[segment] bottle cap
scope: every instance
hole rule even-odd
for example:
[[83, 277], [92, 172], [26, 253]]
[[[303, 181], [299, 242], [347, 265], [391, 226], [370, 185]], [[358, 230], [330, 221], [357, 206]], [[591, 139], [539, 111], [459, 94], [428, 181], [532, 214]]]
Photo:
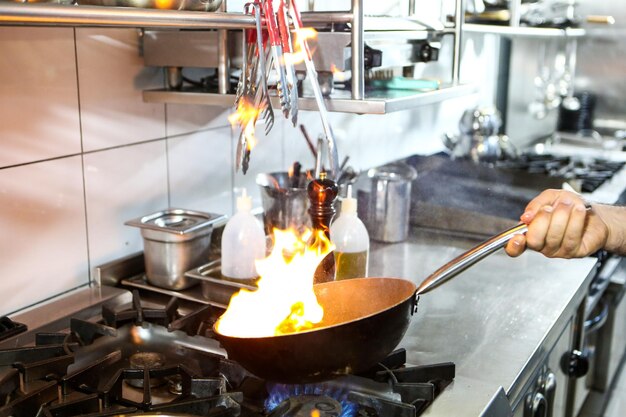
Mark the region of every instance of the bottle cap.
[[237, 197], [236, 202], [237, 211], [240, 212], [247, 212], [251, 211], [252, 207], [252, 200], [250, 196], [248, 196], [245, 188], [243, 188], [242, 193], [242, 195]]
[[357, 213], [357, 200], [352, 197], [352, 185], [348, 185], [347, 197], [343, 198], [341, 204], [341, 213], [349, 214], [353, 214]]

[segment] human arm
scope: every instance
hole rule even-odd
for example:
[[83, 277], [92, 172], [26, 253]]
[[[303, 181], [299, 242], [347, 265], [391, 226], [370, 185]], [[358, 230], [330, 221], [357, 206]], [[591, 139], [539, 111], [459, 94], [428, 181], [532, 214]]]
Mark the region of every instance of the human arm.
[[626, 254], [626, 208], [622, 207], [598, 204], [588, 205], [580, 195], [569, 191], [549, 189], [543, 192], [531, 201], [526, 208], [520, 219], [528, 225], [528, 231], [525, 235], [519, 235], [512, 238], [505, 247], [506, 252], [511, 256], [519, 256], [527, 248], [540, 252], [548, 257], [572, 258], [587, 256], [601, 249], [618, 254]]

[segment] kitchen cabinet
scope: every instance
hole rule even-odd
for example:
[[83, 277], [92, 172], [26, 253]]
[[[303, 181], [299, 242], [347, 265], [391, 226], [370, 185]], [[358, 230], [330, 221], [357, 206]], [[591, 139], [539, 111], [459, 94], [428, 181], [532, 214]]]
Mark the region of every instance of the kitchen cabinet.
[[[378, 21], [370, 32], [364, 27], [363, 0], [352, 0], [350, 11], [303, 13], [303, 22], [306, 26], [320, 24], [333, 25], [349, 26], [353, 29], [345, 33], [350, 36], [346, 47], [349, 51], [350, 88], [335, 92], [325, 100], [328, 110], [337, 112], [382, 114], [408, 109], [474, 93], [477, 89], [472, 85], [459, 83], [460, 53], [463, 9], [462, 0], [456, 0], [454, 23], [434, 28], [419, 24], [413, 19], [408, 18], [398, 27], [398, 20]], [[254, 28], [254, 17], [240, 13], [183, 11], [150, 9], [40, 3], [0, 3], [0, 25], [96, 26], [101, 27], [134, 27], [146, 29], [172, 29], [217, 30], [218, 76], [218, 91], [182, 90], [166, 89], [144, 92], [144, 101], [150, 102], [209, 105], [227, 107], [233, 106], [235, 95], [228, 92], [228, 31]], [[365, 41], [373, 36], [378, 39], [390, 36], [409, 42], [434, 38], [437, 43], [443, 37], [453, 37], [451, 59], [451, 73], [448, 81], [442, 81], [439, 88], [427, 91], [395, 90], [384, 90], [365, 91]], [[317, 106], [313, 97], [300, 97], [299, 108], [306, 110], [316, 110]], [[421, 26], [417, 31], [414, 26]]]

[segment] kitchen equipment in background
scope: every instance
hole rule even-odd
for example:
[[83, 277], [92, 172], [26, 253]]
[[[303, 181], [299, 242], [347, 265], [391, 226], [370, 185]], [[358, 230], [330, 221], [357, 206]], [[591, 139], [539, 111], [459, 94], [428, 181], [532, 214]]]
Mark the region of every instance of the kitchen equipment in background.
[[185, 289], [197, 283], [184, 275], [185, 272], [208, 261], [209, 256], [211, 235], [214, 227], [225, 222], [226, 217], [222, 215], [182, 209], [171, 208], [125, 222], [126, 225], [140, 228], [143, 239], [146, 276], [149, 283], [159, 287], [175, 290]]
[[464, 136], [471, 136], [476, 135], [489, 136], [497, 134], [502, 126], [502, 120], [500, 112], [495, 107], [478, 107], [465, 110], [459, 122], [459, 131]]
[[411, 191], [411, 183], [417, 176], [417, 171], [411, 166], [404, 163], [398, 162], [371, 169], [367, 173], [366, 187], [357, 191], [359, 217], [363, 219], [370, 236], [374, 240], [393, 243], [405, 240], [408, 234]]
[[306, 186], [308, 182], [306, 173], [299, 173], [291, 174], [287, 172], [259, 173], [256, 178], [256, 183], [260, 188], [263, 210], [264, 208], [264, 221], [265, 231], [267, 235], [271, 235], [274, 228], [282, 229], [293, 228], [300, 231], [305, 227], [311, 227], [311, 220], [308, 213], [309, 203]]
[[[318, 381], [329, 377], [367, 370], [383, 359], [398, 345], [407, 329], [412, 316], [416, 313], [419, 297], [443, 284], [495, 251], [501, 248], [515, 235], [527, 232], [526, 224], [519, 224], [488, 239], [451, 260], [426, 278], [419, 286], [408, 280], [393, 278], [362, 278], [317, 284], [313, 287], [318, 301], [324, 311], [323, 319], [310, 330], [263, 337], [248, 337], [221, 333], [219, 319], [214, 326], [216, 336], [231, 358], [259, 377], [283, 383], [296, 383], [300, 381]], [[376, 344], [367, 342], [376, 339]]]
[[[589, 362], [589, 372], [586, 379], [577, 384], [576, 411], [582, 406], [580, 415], [603, 415], [612, 389], [615, 383], [615, 378], [626, 351], [626, 286], [626, 259], [611, 254], [604, 263], [598, 275], [597, 281], [599, 285], [594, 294], [590, 293], [590, 299], [599, 298], [596, 308], [589, 312], [589, 317], [585, 323], [586, 330], [584, 351], [587, 355]], [[593, 316], [596, 311], [597, 315]]]
[[477, 163], [493, 163], [504, 158], [515, 158], [517, 150], [506, 135], [500, 135], [499, 132], [502, 126], [502, 119], [499, 111], [493, 107], [477, 107], [468, 109], [464, 112], [459, 122], [459, 135], [446, 134], [443, 139], [445, 146], [450, 150], [452, 158], [468, 158]]
[[621, 170], [624, 166], [625, 162], [621, 161], [612, 161], [602, 158], [555, 155], [547, 153], [541, 154], [530, 152], [525, 152], [518, 159], [501, 161], [497, 164], [498, 168], [509, 169], [515, 171], [519, 171], [536, 174], [543, 174], [548, 176], [560, 178], [564, 181], [567, 181], [576, 191], [590, 193], [594, 191]]
[[579, 106], [567, 107], [564, 102], [563, 102], [559, 108], [558, 123], [557, 128], [558, 131], [584, 134], [593, 130], [593, 125], [594, 113], [596, 102], [596, 96], [592, 93], [585, 91], [574, 94]]

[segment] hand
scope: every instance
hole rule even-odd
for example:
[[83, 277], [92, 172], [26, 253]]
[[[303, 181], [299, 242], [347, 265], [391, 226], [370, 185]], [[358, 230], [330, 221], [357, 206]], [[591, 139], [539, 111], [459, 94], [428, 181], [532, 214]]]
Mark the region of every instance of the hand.
[[589, 209], [580, 195], [568, 191], [551, 189], [543, 192], [531, 201], [520, 219], [529, 226], [526, 235], [519, 235], [512, 238], [505, 247], [506, 252], [511, 256], [519, 256], [527, 248], [540, 252], [548, 257], [570, 258], [587, 256], [606, 246], [610, 232], [609, 228], [599, 213], [609, 206], [595, 206]]

